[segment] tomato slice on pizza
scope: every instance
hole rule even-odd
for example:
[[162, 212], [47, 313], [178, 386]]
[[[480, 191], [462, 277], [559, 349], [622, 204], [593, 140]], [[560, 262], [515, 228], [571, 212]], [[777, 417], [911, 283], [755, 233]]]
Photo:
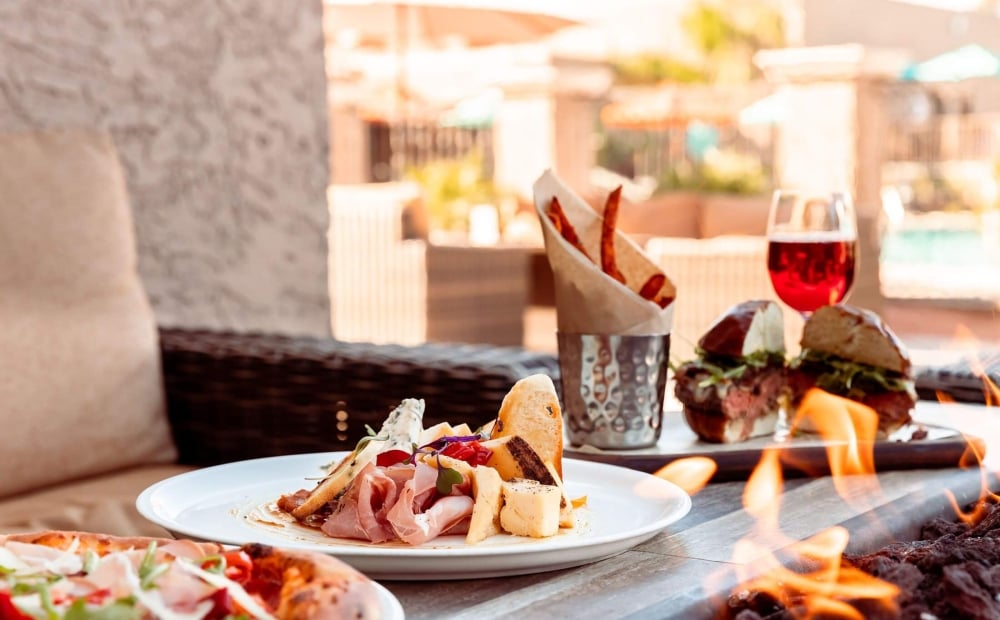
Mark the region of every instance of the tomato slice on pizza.
[[227, 619], [378, 618], [380, 607], [374, 585], [368, 578], [335, 558], [317, 553], [286, 550], [253, 543], [233, 550], [217, 544], [154, 538], [122, 538], [88, 533], [51, 531], [32, 534], [0, 536], [0, 620], [113, 620], [158, 618], [165, 620]]

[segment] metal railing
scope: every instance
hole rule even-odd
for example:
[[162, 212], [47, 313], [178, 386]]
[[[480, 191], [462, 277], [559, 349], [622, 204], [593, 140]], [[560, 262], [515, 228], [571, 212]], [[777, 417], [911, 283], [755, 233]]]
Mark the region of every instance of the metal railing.
[[480, 153], [483, 157], [483, 176], [489, 180], [493, 174], [493, 127], [480, 127], [474, 128], [442, 126], [435, 121], [374, 121], [367, 123], [369, 146], [369, 182], [401, 181], [405, 179], [409, 171], [438, 160], [460, 160], [472, 153]]
[[934, 116], [921, 123], [899, 122], [890, 124], [885, 143], [887, 161], [924, 163], [942, 161], [996, 160], [1000, 155], [1000, 114], [971, 113], [967, 114], [951, 114]]

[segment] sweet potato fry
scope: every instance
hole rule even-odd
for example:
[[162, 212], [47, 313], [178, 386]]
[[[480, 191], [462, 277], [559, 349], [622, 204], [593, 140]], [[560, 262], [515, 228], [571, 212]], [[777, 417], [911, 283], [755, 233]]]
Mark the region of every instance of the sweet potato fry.
[[668, 296], [658, 296], [654, 301], [660, 308], [665, 308], [674, 301], [674, 297]]
[[547, 215], [555, 228], [566, 241], [590, 260], [589, 255], [582, 244], [577, 233], [566, 215], [556, 197], [553, 197], [550, 203]]
[[645, 299], [652, 301], [655, 301], [659, 293], [666, 281], [665, 275], [661, 273], [654, 273], [648, 278], [639, 291], [639, 295]]
[[603, 217], [601, 236], [601, 266], [604, 273], [624, 284], [626, 283], [625, 277], [620, 271], [616, 263], [615, 248], [615, 231], [620, 202], [622, 187], [618, 187], [610, 193], [606, 201]]

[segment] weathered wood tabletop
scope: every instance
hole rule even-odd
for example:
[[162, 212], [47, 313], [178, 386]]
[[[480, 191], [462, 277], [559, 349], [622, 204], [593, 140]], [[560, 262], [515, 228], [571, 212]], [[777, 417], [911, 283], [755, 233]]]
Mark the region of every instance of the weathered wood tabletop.
[[[643, 544], [611, 558], [574, 568], [521, 576], [452, 581], [381, 582], [401, 601], [408, 619], [466, 618], [480, 620], [495, 618], [712, 618], [727, 595], [739, 584], [733, 554], [735, 544], [745, 536], [764, 544], [766, 551], [781, 551], [782, 543], [769, 543], [755, 535], [755, 519], [743, 509], [742, 498], [745, 481], [712, 483], [693, 496], [693, 509], [683, 518]], [[790, 540], [802, 540], [833, 526], [843, 526], [850, 534], [848, 553], [865, 553], [897, 540], [914, 540], [921, 525], [932, 518], [954, 515], [947, 492], [953, 493], [958, 504], [974, 501], [980, 494], [984, 469], [937, 468], [889, 471], [853, 479], [858, 492], [839, 495], [831, 477], [787, 479], [780, 500], [780, 531]], [[986, 408], [963, 407], [964, 420], [950, 420], [957, 427], [973, 425]]]

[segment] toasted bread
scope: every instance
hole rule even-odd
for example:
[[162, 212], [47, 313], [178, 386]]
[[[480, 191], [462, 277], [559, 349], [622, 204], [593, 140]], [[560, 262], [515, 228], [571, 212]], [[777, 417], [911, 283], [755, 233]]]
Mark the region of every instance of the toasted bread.
[[491, 440], [512, 436], [518, 436], [528, 442], [544, 463], [552, 463], [557, 473], [562, 476], [563, 432], [563, 422], [561, 409], [555, 387], [550, 377], [543, 374], [536, 374], [517, 381], [504, 398], [497, 418], [491, 432]]
[[495, 468], [504, 481], [518, 478], [532, 479], [548, 485], [555, 485], [556, 482], [545, 463], [529, 443], [519, 436], [508, 436], [484, 441], [481, 445], [491, 450], [491, 455], [486, 465]]

